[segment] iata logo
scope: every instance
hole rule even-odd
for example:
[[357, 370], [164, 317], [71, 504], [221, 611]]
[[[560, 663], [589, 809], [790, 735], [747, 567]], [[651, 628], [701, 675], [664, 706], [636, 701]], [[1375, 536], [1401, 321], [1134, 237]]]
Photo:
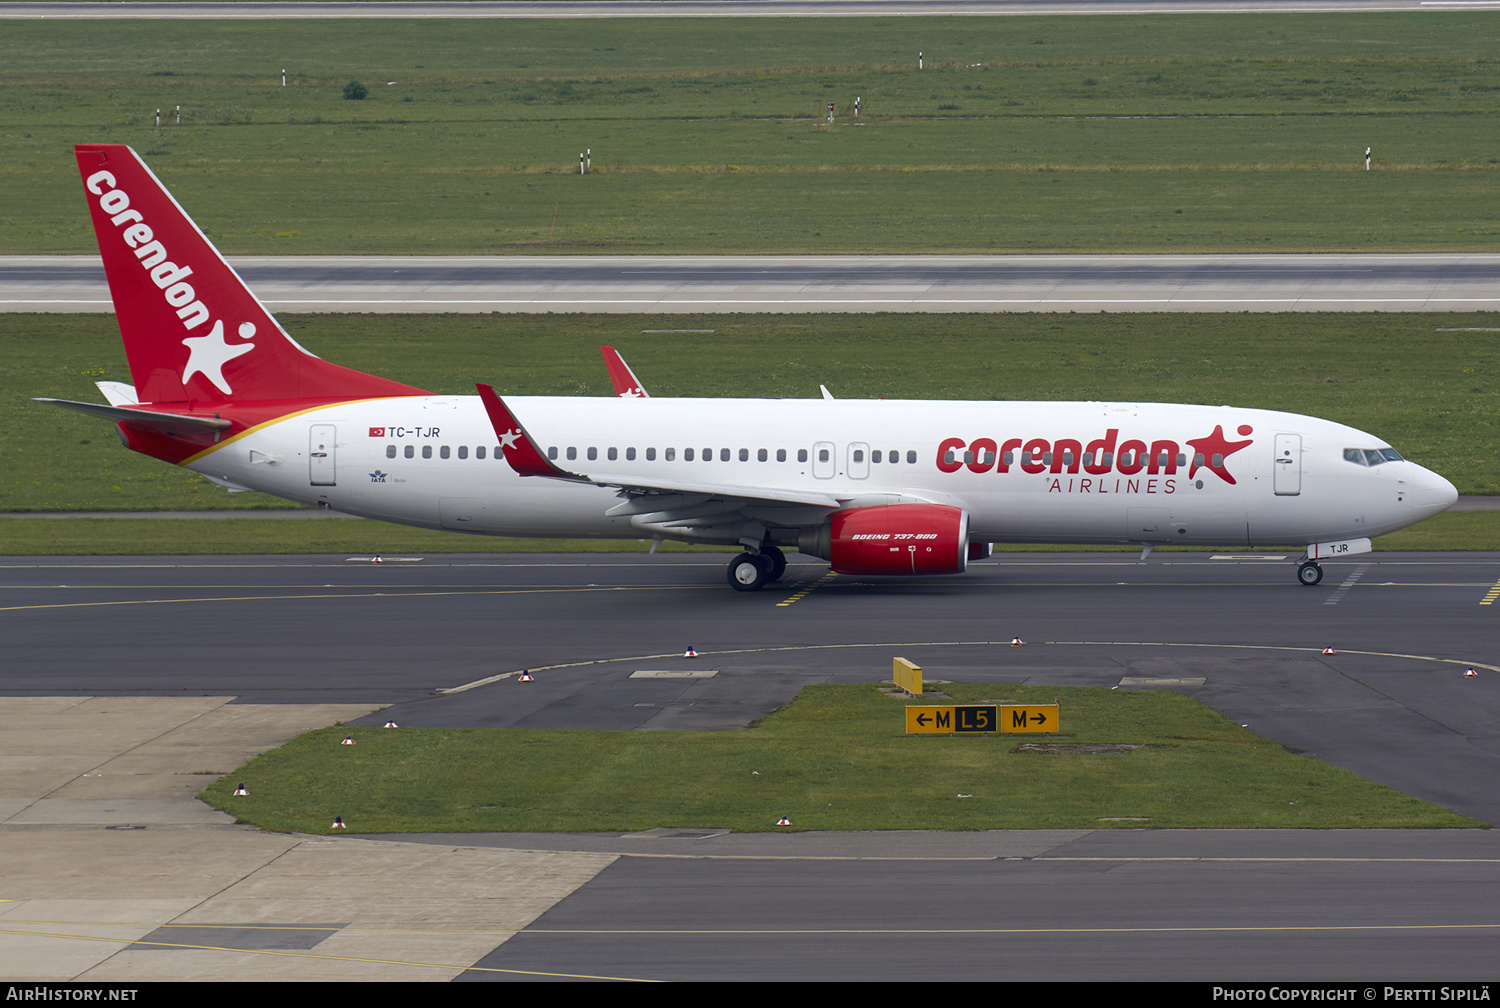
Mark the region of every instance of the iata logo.
[[[1188, 467], [1187, 478], [1192, 479], [1204, 468], [1229, 485], [1237, 483], [1226, 463], [1230, 456], [1253, 443], [1251, 425], [1239, 425], [1235, 431], [1245, 440], [1231, 441], [1220, 424], [1209, 434], [1181, 443], [1163, 438], [1149, 443], [1133, 438], [1120, 442], [1118, 429], [1108, 429], [1103, 436], [1085, 444], [1076, 439], [1012, 438], [1001, 441], [985, 437], [969, 441], [959, 438], [947, 438], [938, 445], [936, 463], [940, 472], [955, 473], [964, 467], [975, 473], [1008, 473], [1014, 465], [1027, 474], [1106, 476], [1112, 474], [1138, 478], [1116, 482], [1116, 492], [1173, 492], [1176, 480], [1157, 480], [1149, 478], [1175, 476], [1183, 465]], [[1067, 490], [1077, 484], [1081, 492], [1109, 492], [1107, 480], [1068, 480]], [[1051, 490], [1065, 490], [1061, 480], [1053, 479]], [[1190, 457], [1183, 449], [1183, 444], [1193, 451]]]

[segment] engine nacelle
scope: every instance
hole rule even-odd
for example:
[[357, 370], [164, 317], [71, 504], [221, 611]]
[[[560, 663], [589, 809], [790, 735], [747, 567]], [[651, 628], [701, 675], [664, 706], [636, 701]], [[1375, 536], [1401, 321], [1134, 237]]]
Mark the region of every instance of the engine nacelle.
[[829, 560], [835, 573], [867, 575], [924, 575], [961, 573], [967, 568], [967, 512], [951, 506], [932, 504], [894, 504], [851, 509], [835, 512], [828, 523], [801, 533], [797, 548], [802, 552]]

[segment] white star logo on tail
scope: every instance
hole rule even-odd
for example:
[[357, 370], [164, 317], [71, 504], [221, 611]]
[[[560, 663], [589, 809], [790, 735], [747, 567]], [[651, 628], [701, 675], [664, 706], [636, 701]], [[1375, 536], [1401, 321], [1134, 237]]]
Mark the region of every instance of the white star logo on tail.
[[508, 449], [515, 448], [517, 443], [520, 439], [521, 433], [519, 429], [508, 431], [498, 436], [503, 449]]
[[[181, 377], [184, 386], [194, 374], [201, 374], [227, 396], [232, 390], [222, 375], [222, 366], [255, 348], [251, 342], [233, 346], [225, 343], [222, 320], [216, 320], [211, 332], [206, 336], [186, 338], [180, 342], [188, 348], [190, 356]], [[249, 322], [239, 325], [239, 337], [249, 340], [255, 333], [255, 326]]]

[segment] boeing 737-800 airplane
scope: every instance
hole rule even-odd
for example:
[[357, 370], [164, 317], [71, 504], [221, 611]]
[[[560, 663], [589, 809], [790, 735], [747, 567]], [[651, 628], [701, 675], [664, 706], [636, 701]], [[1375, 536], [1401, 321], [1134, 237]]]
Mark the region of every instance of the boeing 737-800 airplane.
[[727, 571], [730, 585], [749, 592], [782, 575], [787, 548], [828, 560], [835, 571], [853, 574], [924, 575], [958, 573], [998, 542], [1305, 548], [1297, 573], [1305, 585], [1321, 580], [1320, 558], [1369, 551], [1371, 538], [1411, 525], [1454, 504], [1457, 492], [1446, 479], [1405, 459], [1376, 437], [1330, 421], [1260, 409], [1143, 403], [847, 400], [675, 399], [650, 397], [618, 354], [604, 347], [616, 398], [509, 397], [480, 384], [478, 396], [439, 395], [325, 362], [293, 342], [130, 147], [81, 144], [76, 152], [134, 384], [100, 383], [109, 404], [44, 400], [113, 420], [129, 448], [193, 470], [232, 490], [255, 490], [356, 515], [422, 527], [492, 535], [648, 539], [740, 546]]

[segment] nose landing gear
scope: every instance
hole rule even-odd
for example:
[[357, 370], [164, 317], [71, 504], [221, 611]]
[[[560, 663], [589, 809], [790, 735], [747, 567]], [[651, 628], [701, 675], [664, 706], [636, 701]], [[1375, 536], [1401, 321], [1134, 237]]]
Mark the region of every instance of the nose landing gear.
[[1323, 570], [1317, 562], [1310, 560], [1305, 560], [1297, 567], [1297, 577], [1300, 583], [1306, 586], [1315, 586], [1321, 582], [1323, 575]]

